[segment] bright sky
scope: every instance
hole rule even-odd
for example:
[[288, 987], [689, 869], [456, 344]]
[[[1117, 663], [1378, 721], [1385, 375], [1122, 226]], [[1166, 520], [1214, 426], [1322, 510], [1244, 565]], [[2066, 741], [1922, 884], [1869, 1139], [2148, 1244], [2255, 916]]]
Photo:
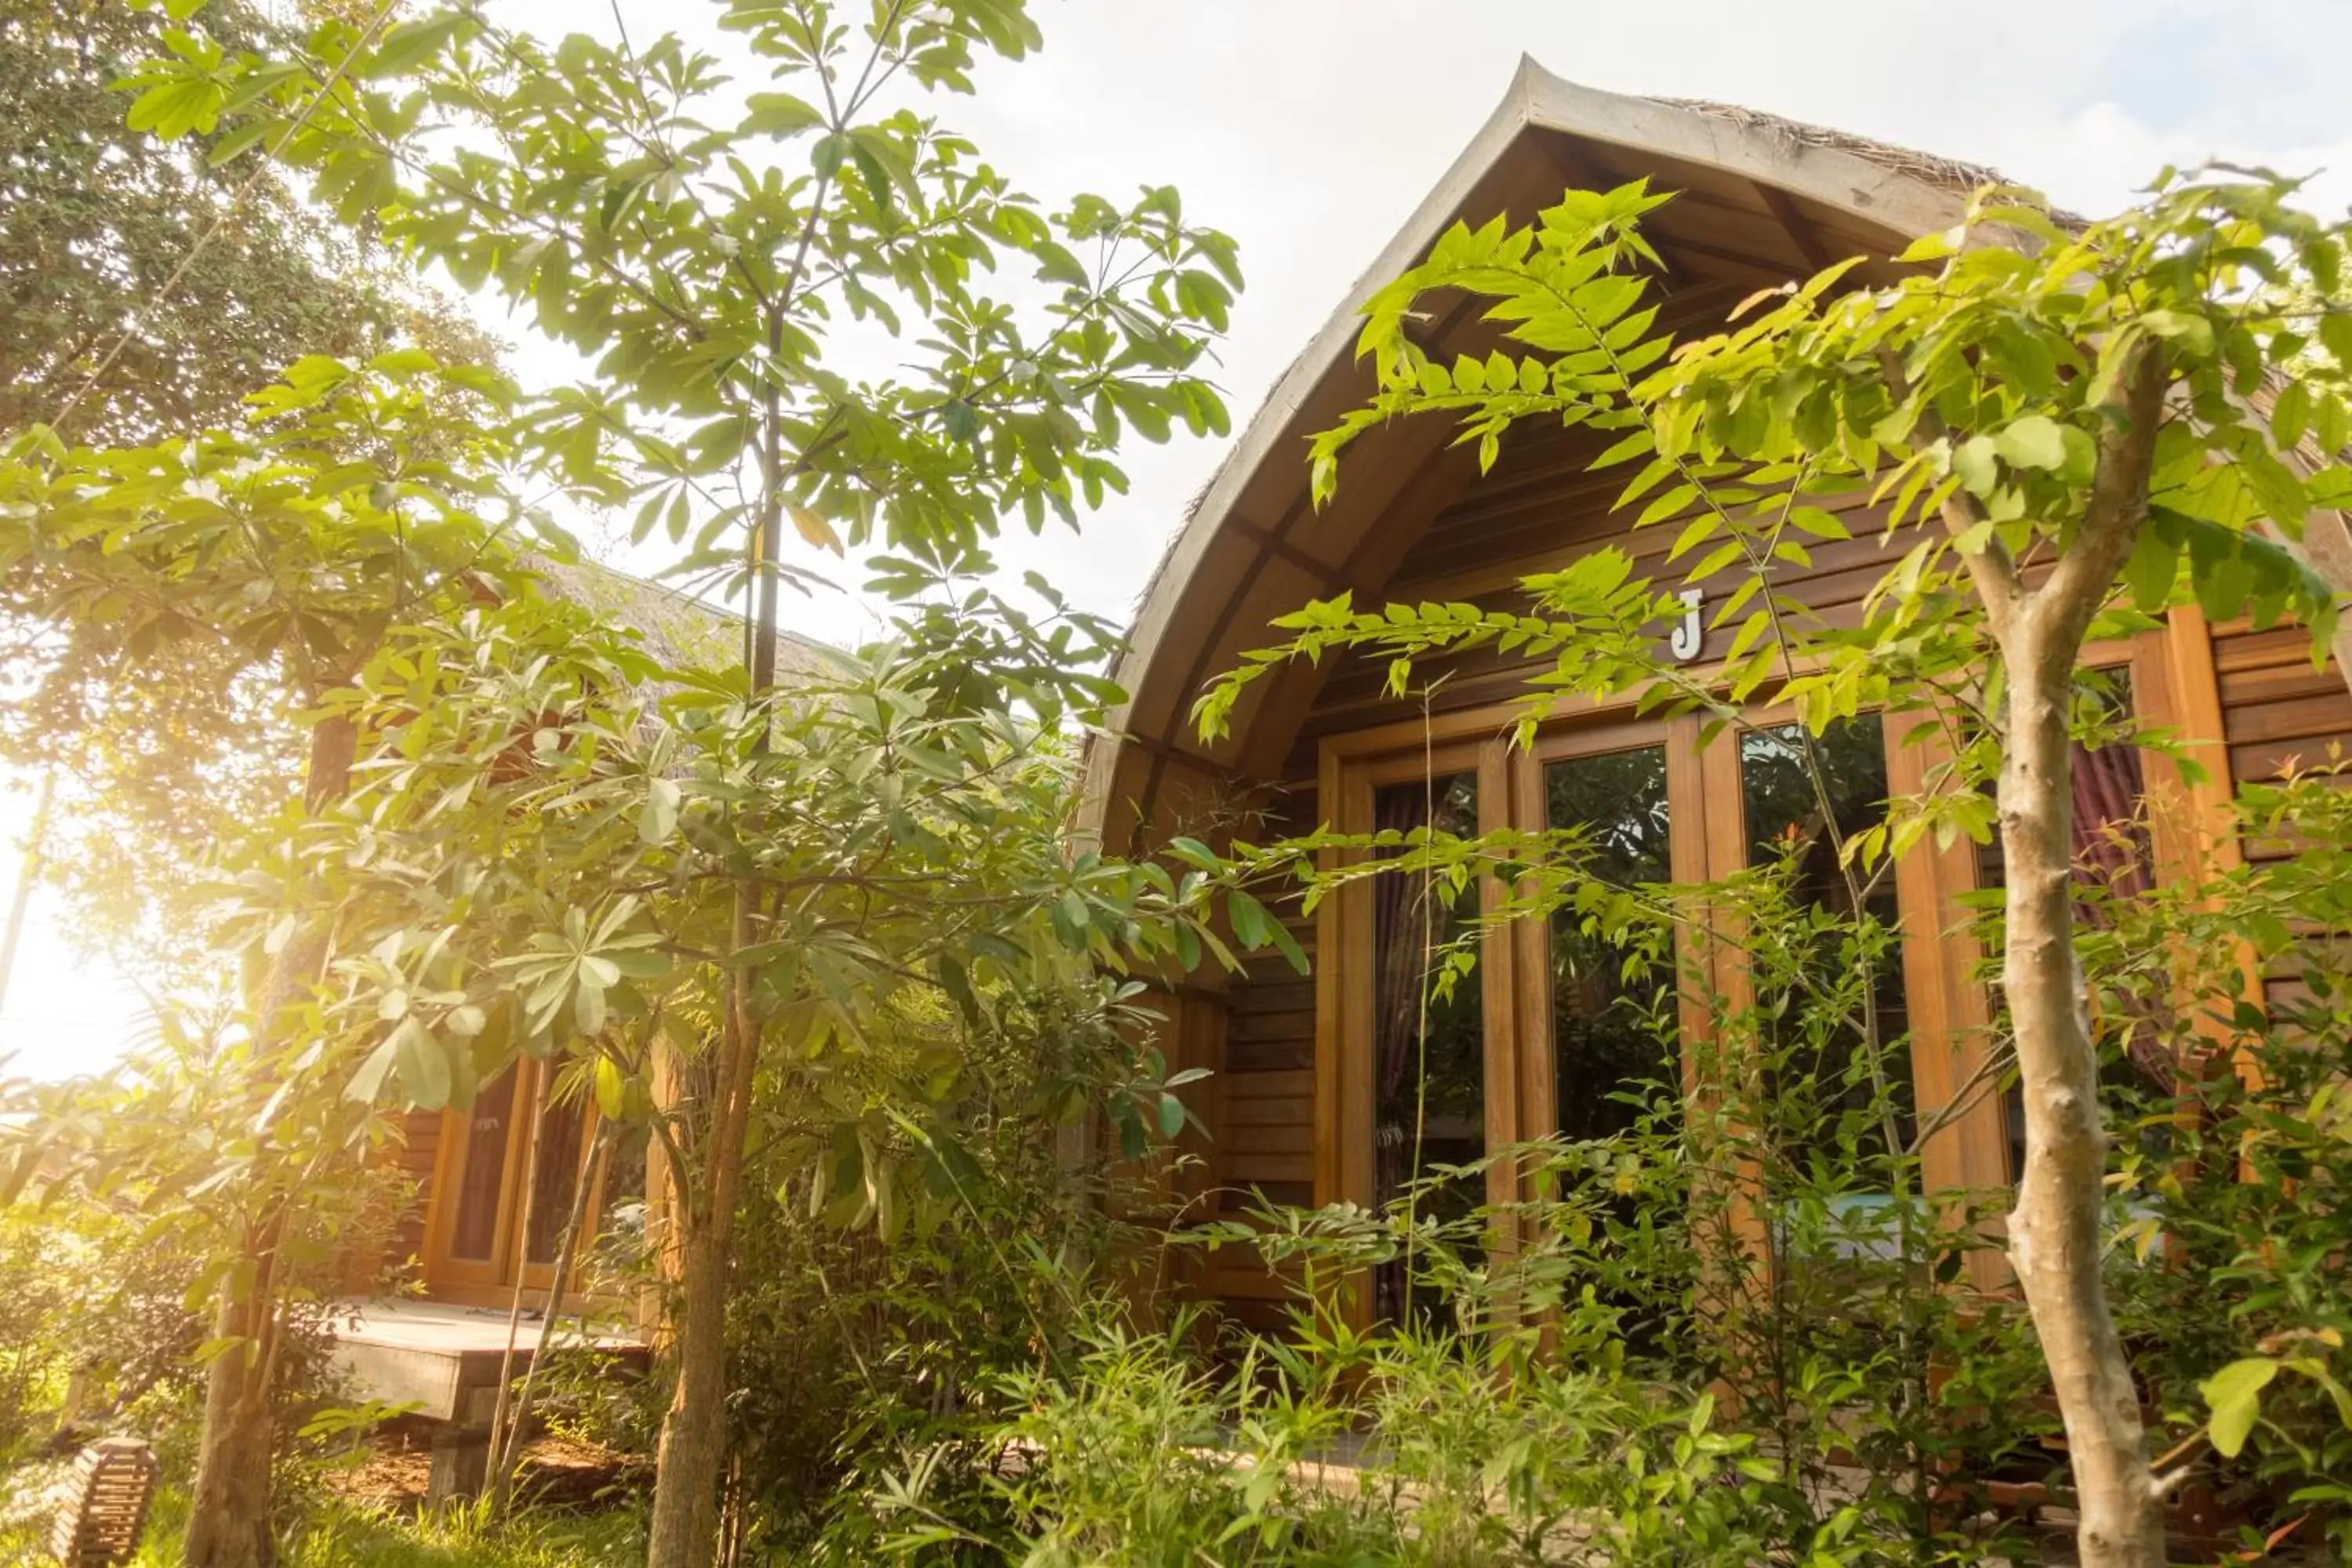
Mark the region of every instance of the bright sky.
[[[1562, 0], [1032, 0], [1047, 38], [1042, 57], [982, 73], [980, 99], [940, 101], [933, 111], [974, 138], [987, 158], [1043, 200], [1088, 189], [1123, 196], [1142, 182], [1176, 184], [1192, 216], [1237, 236], [1250, 285], [1238, 308], [1222, 375], [1239, 423], [1490, 113], [1523, 53], [1569, 79], [1613, 91], [1723, 100], [2002, 169], [2074, 210], [2100, 215], [2121, 205], [2164, 163], [2219, 157], [2319, 175], [2314, 203], [2335, 212], [2352, 195], [2352, 120], [2339, 70], [2352, 52], [2352, 4], [2345, 0], [1985, 0], [1960, 10], [1915, 0], [1684, 0], [1674, 5]], [[1124, 618], [1167, 537], [1220, 457], [1213, 444], [1185, 443], [1126, 455], [1134, 488], [1076, 537], [1061, 530], [1002, 550], [1009, 566], [1039, 570], [1085, 607]], [[78, 959], [58, 935], [54, 905], [38, 900], [0, 1024], [0, 1050], [20, 1053], [14, 1069], [55, 1076], [102, 1066], [139, 1026], [138, 995], [121, 975]], [[493, 14], [547, 34], [612, 28], [608, 6], [579, 0], [492, 0]], [[710, 38], [698, 0], [621, 0], [638, 47], [671, 26]], [[802, 631], [852, 641], [872, 622], [854, 595], [788, 605]], [[484, 303], [489, 325], [519, 343], [516, 366], [526, 380], [567, 377], [572, 365]], [[12, 879], [31, 795], [0, 795], [0, 878]]]

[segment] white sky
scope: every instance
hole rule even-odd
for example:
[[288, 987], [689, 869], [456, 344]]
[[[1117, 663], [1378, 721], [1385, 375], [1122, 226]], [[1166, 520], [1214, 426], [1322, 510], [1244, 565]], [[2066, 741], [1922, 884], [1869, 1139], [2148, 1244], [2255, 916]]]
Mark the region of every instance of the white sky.
[[[1124, 197], [1144, 182], [1177, 184], [1191, 216], [1236, 236], [1248, 283], [1221, 373], [1238, 425], [1493, 110], [1523, 53], [1569, 79], [1613, 91], [1722, 100], [1997, 167], [2074, 210], [2099, 215], [2121, 205], [2163, 164], [2215, 156], [2320, 175], [2312, 197], [2330, 212], [2352, 196], [2352, 108], [2339, 73], [2352, 52], [2352, 0], [1995, 0], [1961, 9], [1906, 0], [1685, 0], [1672, 5], [1589, 0], [1032, 0], [1047, 44], [1029, 63], [986, 68], [978, 100], [938, 100], [931, 110], [974, 138], [984, 156], [1044, 201], [1087, 189]], [[1134, 489], [1075, 536], [1063, 530], [1009, 542], [999, 553], [1009, 566], [1039, 570], [1084, 607], [1124, 618], [1172, 527], [1221, 455], [1214, 443], [1181, 443], [1125, 455]], [[56, 1076], [104, 1065], [140, 1025], [137, 994], [118, 973], [78, 959], [58, 933], [54, 903], [38, 900], [0, 1024], [0, 1050], [19, 1053], [13, 1070]], [[609, 33], [609, 7], [583, 0], [494, 0], [493, 14], [551, 36], [573, 28]], [[715, 39], [696, 0], [621, 0], [637, 47], [674, 26]], [[854, 595], [788, 604], [801, 631], [854, 641], [872, 620]], [[572, 363], [483, 301], [488, 325], [518, 343], [515, 366], [526, 381], [568, 377]], [[0, 889], [11, 885], [31, 796], [22, 787], [0, 797]]]

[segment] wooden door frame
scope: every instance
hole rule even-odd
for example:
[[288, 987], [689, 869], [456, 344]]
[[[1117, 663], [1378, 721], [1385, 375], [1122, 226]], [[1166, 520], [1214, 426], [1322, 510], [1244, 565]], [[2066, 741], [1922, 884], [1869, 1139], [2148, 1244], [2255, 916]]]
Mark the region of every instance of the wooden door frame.
[[[1314, 1184], [1318, 1205], [1348, 1201], [1369, 1206], [1376, 1201], [1373, 1141], [1378, 1106], [1371, 1019], [1376, 990], [1373, 961], [1373, 887], [1360, 880], [1324, 900], [1318, 912], [1318, 971]], [[1406, 752], [1370, 752], [1349, 756], [1328, 745], [1324, 758], [1329, 820], [1340, 834], [1360, 835], [1371, 832], [1373, 793], [1382, 785], [1470, 773], [1478, 776], [1480, 833], [1507, 826], [1510, 808], [1508, 776], [1499, 740], [1478, 742], [1454, 742]], [[1508, 956], [1496, 963], [1493, 941], [1483, 942], [1479, 966], [1486, 1093], [1486, 1125], [1490, 1147], [1510, 1141], [1517, 1068], [1511, 1037]], [[1503, 891], [1486, 878], [1481, 884], [1481, 910], [1492, 913]], [[1360, 858], [1327, 850], [1327, 865], [1334, 870]], [[1496, 1107], [1498, 1070], [1504, 1088], [1502, 1111]], [[1490, 1199], [1498, 1184], [1490, 1172]]]
[[[531, 1165], [537, 1157], [540, 1121], [550, 1105], [542, 1101], [541, 1087], [556, 1070], [554, 1062], [520, 1057], [505, 1070], [516, 1074], [514, 1106], [507, 1133], [505, 1168], [498, 1197], [491, 1257], [486, 1260], [454, 1258], [449, 1252], [458, 1217], [458, 1199], [469, 1146], [470, 1111], [445, 1108], [430, 1189], [422, 1262], [425, 1294], [430, 1299], [468, 1305], [504, 1305], [511, 1300], [520, 1277], [526, 1301], [544, 1305], [553, 1283], [553, 1265], [532, 1263], [525, 1255], [529, 1238], [522, 1233]], [[593, 1166], [599, 1120], [592, 1101], [580, 1110], [583, 1123], [576, 1180], [596, 1180]], [[590, 1192], [588, 1220], [601, 1214], [602, 1193]]]
[[[1699, 748], [1700, 718], [1635, 719], [1630, 700], [1574, 699], [1546, 716], [1531, 750], [1509, 744], [1523, 705], [1507, 700], [1325, 737], [1318, 747], [1318, 784], [1328, 823], [1345, 835], [1370, 832], [1371, 790], [1380, 783], [1475, 769], [1480, 775], [1480, 831], [1541, 821], [1543, 764], [1556, 759], [1665, 742], [1675, 878], [1697, 883], [1747, 864], [1744, 784], [1736, 739]], [[1924, 1124], [1957, 1102], [1963, 1108], [1922, 1147], [1922, 1183], [1927, 1194], [2008, 1186], [2009, 1127], [1990, 1054], [1991, 995], [1978, 979], [1986, 956], [1958, 896], [1979, 887], [1975, 847], [1965, 838], [1948, 846], [1923, 843], [1895, 863], [1895, 880], [1916, 1105]], [[2155, 877], [2165, 880], [2225, 869], [2240, 861], [2210, 626], [2194, 605], [2173, 609], [2161, 628], [2084, 647], [2080, 668], [2128, 668], [2137, 718], [2210, 757], [2203, 780], [2190, 780], [2168, 758], [2146, 752]], [[1313, 1175], [1316, 1203], [1371, 1202], [1370, 889], [1361, 883], [1325, 901], [1318, 913]], [[1547, 929], [1528, 920], [1481, 950], [1482, 995], [1487, 1036], [1488, 1147], [1500, 1147], [1542, 1131], [1553, 1100]], [[1908, 737], [1903, 715], [1884, 720], [1889, 796], [1917, 794], [1949, 752], [1940, 734]], [[1734, 1005], [1747, 994], [1746, 969], [1727, 942], [1706, 956], [1706, 973], [1718, 993]], [[1686, 1043], [1707, 1028], [1705, 1003], [1685, 991], [1681, 1005]], [[2007, 1279], [2002, 1259], [1987, 1252], [1976, 1260], [1973, 1283], [1996, 1289]], [[1742, 714], [1753, 726], [1789, 722], [1794, 715], [1769, 701]], [[1508, 1203], [1517, 1194], [1507, 1173], [1489, 1172], [1489, 1201]], [[1369, 1292], [1358, 1290], [1350, 1318], [1369, 1321]], [[1504, 891], [1483, 888], [1482, 906], [1492, 912]], [[1700, 1089], [1685, 1044], [1685, 1089]], [[1324, 851], [1327, 872], [1346, 863], [1340, 851]]]

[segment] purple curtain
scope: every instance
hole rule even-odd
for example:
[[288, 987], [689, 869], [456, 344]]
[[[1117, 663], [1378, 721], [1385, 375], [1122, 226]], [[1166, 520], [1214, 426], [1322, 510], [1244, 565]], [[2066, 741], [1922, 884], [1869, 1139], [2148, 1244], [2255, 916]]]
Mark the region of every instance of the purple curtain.
[[[2077, 880], [2105, 889], [2115, 899], [2130, 899], [2147, 889], [2149, 831], [2142, 814], [2144, 778], [2138, 749], [2122, 743], [2094, 751], [2076, 743], [2073, 754], [2074, 854]], [[2102, 927], [2113, 924], [2112, 917], [2096, 899], [2078, 900], [2078, 915]]]
[[[2074, 824], [2072, 847], [2076, 887], [2075, 917], [2089, 928], [2110, 929], [2116, 924], [2116, 904], [2142, 895], [2151, 887], [2152, 843], [2144, 810], [2145, 779], [2139, 750], [2125, 743], [2093, 751], [2077, 742], [2072, 755]], [[2133, 1025], [2126, 1050], [2131, 1060], [2151, 1080], [2168, 1093], [2178, 1093], [2181, 1083], [2180, 1067], [2163, 1045], [2162, 1018], [2149, 1015]]]

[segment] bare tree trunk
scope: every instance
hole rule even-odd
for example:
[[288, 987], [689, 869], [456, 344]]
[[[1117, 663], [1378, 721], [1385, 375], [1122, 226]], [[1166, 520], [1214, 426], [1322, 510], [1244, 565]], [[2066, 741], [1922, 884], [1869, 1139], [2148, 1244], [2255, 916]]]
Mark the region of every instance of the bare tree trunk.
[[276, 1300], [270, 1275], [278, 1238], [275, 1226], [265, 1224], [248, 1235], [246, 1254], [265, 1265], [243, 1293], [224, 1282], [213, 1325], [213, 1338], [228, 1343], [208, 1366], [198, 1463], [182, 1555], [186, 1568], [269, 1568], [277, 1560], [271, 1524], [270, 1468], [274, 1440], [271, 1405]]
[[[750, 1106], [758, 1057], [759, 1031], [751, 1007], [751, 971], [739, 968], [730, 978], [730, 1006], [719, 1061], [702, 1189], [698, 1194], [683, 1172], [676, 1173], [683, 1233], [677, 1295], [680, 1306], [674, 1324], [677, 1384], [657, 1445], [656, 1485], [646, 1568], [710, 1568], [717, 1547], [718, 1482], [726, 1467], [726, 1322], [735, 1209], [746, 1153]], [[733, 943], [738, 952], [751, 944], [755, 912], [753, 890], [744, 886], [737, 893]]]
[[2028, 1301], [2063, 1416], [2080, 1511], [2080, 1549], [2084, 1568], [2160, 1568], [2165, 1562], [2162, 1507], [2148, 1460], [2139, 1396], [2108, 1306], [2102, 1273], [2105, 1134], [2082, 975], [2072, 943], [2072, 782], [2069, 719], [2074, 647], [2047, 647], [2029, 616], [2026, 632], [2011, 654], [2008, 739], [2000, 786], [2000, 814], [2007, 878], [2004, 987], [2015, 1036], [2026, 1110], [2026, 1162], [2009, 1226], [2009, 1253]]
[[42, 875], [54, 803], [56, 771], [54, 765], [43, 773], [36, 810], [24, 845], [18, 875], [4, 934], [0, 936], [0, 1016], [5, 1016], [5, 1004], [31, 898]]
[[[530, 1240], [540, 1201], [541, 1158], [537, 1142], [542, 1133], [552, 1085], [552, 1070], [542, 1070], [527, 1110], [526, 1131], [521, 1144], [525, 1163], [525, 1198], [520, 1220], [522, 1238], [496, 1388], [497, 1389], [488, 1448], [492, 1516], [503, 1511], [503, 1490], [498, 1468], [505, 1445], [510, 1438], [508, 1426], [520, 1321], [526, 1300]], [[544, 1352], [548, 1316], [543, 1313], [540, 1329], [540, 1351]]]
[[2102, 1270], [2105, 1139], [2084, 984], [2072, 942], [2073, 773], [2069, 721], [2074, 671], [2091, 621], [2109, 595], [2147, 520], [2149, 483], [2168, 374], [2159, 352], [2143, 346], [2125, 375], [2105, 432], [2088, 507], [2073, 541], [2039, 587], [2029, 591], [2008, 556], [1988, 552], [1970, 560], [2003, 658], [2008, 697], [1998, 798], [2007, 881], [2003, 985], [2015, 1040], [2026, 1113], [2026, 1159], [2009, 1226], [2009, 1253], [2035, 1325], [2064, 1424], [2079, 1513], [2078, 1549], [2084, 1568], [2165, 1568], [2162, 1491], [2150, 1465], [2137, 1387], [2107, 1302]]
[[[279, 1258], [291, 1196], [280, 1193], [247, 1227], [242, 1247], [246, 1268], [223, 1279], [211, 1336], [226, 1346], [208, 1366], [197, 1469], [182, 1553], [183, 1568], [270, 1568], [277, 1559], [271, 1527], [271, 1473]], [[327, 931], [316, 925], [288, 942], [271, 962], [256, 1009], [256, 1100], [273, 1089], [270, 1047], [285, 1038], [287, 1010], [305, 999], [326, 956]], [[306, 776], [305, 803], [314, 811], [347, 793], [355, 757], [356, 730], [348, 720], [334, 717], [313, 727]]]
[[[738, 966], [725, 977], [728, 1002], [699, 1205], [687, 1171], [674, 1171], [683, 1237], [676, 1290], [680, 1306], [674, 1327], [677, 1384], [660, 1434], [646, 1568], [711, 1568], [718, 1547], [718, 1482], [726, 1466], [726, 1312], [736, 1200], [744, 1164], [761, 1034], [752, 1005], [753, 971]], [[750, 542], [751, 610], [746, 670], [755, 719], [765, 725], [763, 700], [774, 684], [784, 481], [782, 420], [778, 385], [771, 376], [761, 398], [761, 513]], [[735, 891], [730, 948], [739, 954], [753, 943], [760, 922], [757, 891], [742, 883]], [[767, 338], [772, 353], [780, 353], [784, 326], [781, 299], [767, 310]]]

